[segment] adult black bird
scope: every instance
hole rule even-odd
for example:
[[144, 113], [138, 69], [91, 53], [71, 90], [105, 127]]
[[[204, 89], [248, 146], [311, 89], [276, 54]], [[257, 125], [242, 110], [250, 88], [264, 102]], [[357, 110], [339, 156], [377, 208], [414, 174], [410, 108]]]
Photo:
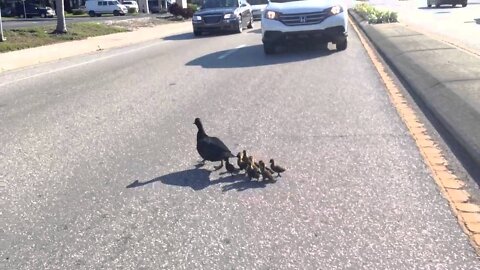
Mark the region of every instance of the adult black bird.
[[221, 140], [216, 137], [211, 137], [206, 134], [201, 121], [199, 118], [195, 118], [194, 124], [198, 127], [197, 138], [197, 145], [196, 147], [199, 154], [202, 157], [203, 161], [221, 161], [221, 164], [218, 166], [214, 166], [215, 170], [220, 170], [223, 166], [223, 161], [227, 160], [231, 157], [235, 157], [228, 148]]

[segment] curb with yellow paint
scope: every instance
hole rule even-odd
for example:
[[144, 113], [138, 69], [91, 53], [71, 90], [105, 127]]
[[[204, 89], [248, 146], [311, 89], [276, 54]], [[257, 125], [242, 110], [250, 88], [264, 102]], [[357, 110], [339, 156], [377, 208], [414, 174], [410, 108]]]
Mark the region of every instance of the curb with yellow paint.
[[434, 179], [441, 192], [448, 202], [462, 229], [468, 236], [472, 245], [480, 257], [480, 206], [471, 201], [471, 196], [465, 188], [465, 182], [459, 178], [447, 167], [448, 163], [442, 151], [435, 142], [428, 134], [426, 129], [417, 116], [414, 110], [408, 105], [407, 101], [401, 92], [387, 72], [377, 53], [369, 43], [363, 33], [359, 30], [356, 21], [350, 17], [350, 23], [357, 34], [385, 85], [391, 101], [394, 106], [413, 137], [419, 150], [431, 172]]

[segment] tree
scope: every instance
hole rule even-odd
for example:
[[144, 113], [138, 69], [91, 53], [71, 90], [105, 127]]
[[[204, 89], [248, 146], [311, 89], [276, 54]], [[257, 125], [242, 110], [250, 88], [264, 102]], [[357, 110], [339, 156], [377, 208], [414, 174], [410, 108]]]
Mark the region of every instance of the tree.
[[67, 30], [65, 18], [64, 1], [62, 0], [56, 0], [56, 6], [57, 24], [56, 28], [54, 32], [54, 33], [59, 34], [63, 34], [67, 33]]

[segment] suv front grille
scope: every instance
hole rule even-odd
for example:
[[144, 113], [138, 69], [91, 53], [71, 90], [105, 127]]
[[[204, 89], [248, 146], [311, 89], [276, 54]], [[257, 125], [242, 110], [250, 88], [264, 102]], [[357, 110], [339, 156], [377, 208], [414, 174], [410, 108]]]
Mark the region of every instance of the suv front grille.
[[212, 24], [220, 22], [221, 18], [222, 20], [223, 15], [217, 14], [213, 15], [205, 15], [201, 17], [203, 17], [203, 21], [207, 24]]
[[316, 24], [320, 23], [328, 17], [328, 12], [322, 11], [322, 12], [291, 14], [281, 14], [279, 17], [279, 21], [288, 26], [307, 25]]

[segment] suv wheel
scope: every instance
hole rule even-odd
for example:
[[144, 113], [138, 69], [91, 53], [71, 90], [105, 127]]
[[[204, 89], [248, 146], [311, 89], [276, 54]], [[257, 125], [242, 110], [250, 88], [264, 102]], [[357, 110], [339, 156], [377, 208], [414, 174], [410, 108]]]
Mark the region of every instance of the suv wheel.
[[118, 10], [114, 10], [113, 13], [114, 16], [119, 16], [120, 14]]
[[22, 12], [22, 15], [21, 13], [19, 17], [21, 18], [25, 18], [25, 16]]
[[46, 18], [46, 14], [45, 13], [41, 13], [40, 16], [42, 18]]
[[251, 16], [249, 23], [247, 26], [248, 29], [252, 29], [253, 27], [254, 22], [253, 21], [253, 16]]
[[238, 29], [235, 31], [238, 33], [242, 33], [243, 31], [243, 26], [242, 17], [239, 17], [238, 24]]
[[337, 42], [336, 43], [336, 47], [337, 51], [341, 51], [346, 50], [348, 43], [346, 38]]
[[466, 7], [467, 5], [467, 3], [463, 3], [462, 6], [462, 7]]
[[203, 33], [201, 31], [195, 30], [193, 32], [194, 36], [199, 36]]
[[89, 16], [91, 17], [95, 17], [95, 15], [96, 15], [94, 11], [92, 11], [92, 10], [88, 12]]
[[275, 45], [273, 43], [269, 43], [265, 42], [263, 43], [264, 53], [267, 54], [274, 54], [275, 52]]

